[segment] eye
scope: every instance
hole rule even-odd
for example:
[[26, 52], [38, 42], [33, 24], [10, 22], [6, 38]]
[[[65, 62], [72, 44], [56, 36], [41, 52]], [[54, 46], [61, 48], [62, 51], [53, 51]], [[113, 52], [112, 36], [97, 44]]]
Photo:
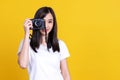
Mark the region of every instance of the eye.
[[51, 20], [49, 21], [47, 22], [49, 23], [53, 23], [53, 21]]

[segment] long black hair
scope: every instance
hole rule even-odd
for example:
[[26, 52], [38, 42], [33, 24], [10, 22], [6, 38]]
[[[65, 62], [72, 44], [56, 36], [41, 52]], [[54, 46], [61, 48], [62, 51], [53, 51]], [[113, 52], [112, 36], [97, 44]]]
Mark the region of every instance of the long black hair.
[[[38, 9], [34, 16], [34, 19], [39, 19], [39, 18], [43, 19], [48, 13], [52, 13], [51, 14], [53, 17], [53, 27], [51, 31], [48, 36], [47, 41], [47, 49], [50, 50], [48, 49], [52, 48], [54, 53], [56, 51], [60, 52], [60, 50], [57, 36], [57, 23], [55, 14], [52, 8], [50, 7], [42, 7]], [[40, 30], [33, 30], [31, 38], [30, 43], [31, 48], [37, 53], [36, 47], [37, 48], [39, 48], [41, 40], [42, 34], [41, 35]], [[35, 27], [34, 25], [33, 28]]]

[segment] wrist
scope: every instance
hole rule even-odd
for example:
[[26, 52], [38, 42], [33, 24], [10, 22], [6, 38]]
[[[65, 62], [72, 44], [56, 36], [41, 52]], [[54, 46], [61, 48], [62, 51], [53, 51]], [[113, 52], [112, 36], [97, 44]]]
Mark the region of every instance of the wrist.
[[29, 37], [30, 33], [29, 32], [25, 32], [25, 36], [28, 37]]

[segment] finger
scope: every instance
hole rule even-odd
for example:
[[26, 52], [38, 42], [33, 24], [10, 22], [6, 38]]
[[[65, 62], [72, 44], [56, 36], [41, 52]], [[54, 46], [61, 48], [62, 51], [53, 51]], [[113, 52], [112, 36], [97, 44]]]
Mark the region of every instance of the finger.
[[32, 22], [30, 21], [26, 21], [24, 24], [24, 25], [29, 26], [33, 25], [32, 24]]
[[32, 21], [28, 18], [27, 20], [26, 18], [24, 23], [27, 23]]

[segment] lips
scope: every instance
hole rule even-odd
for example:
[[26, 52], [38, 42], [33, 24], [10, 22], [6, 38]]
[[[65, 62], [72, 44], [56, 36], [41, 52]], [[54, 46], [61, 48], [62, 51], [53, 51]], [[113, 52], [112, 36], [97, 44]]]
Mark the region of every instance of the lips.
[[[48, 30], [50, 29], [46, 29], [46, 32], [50, 31]], [[41, 30], [44, 32], [45, 32], [45, 30]]]
[[49, 30], [50, 29], [46, 29], [47, 33]]

